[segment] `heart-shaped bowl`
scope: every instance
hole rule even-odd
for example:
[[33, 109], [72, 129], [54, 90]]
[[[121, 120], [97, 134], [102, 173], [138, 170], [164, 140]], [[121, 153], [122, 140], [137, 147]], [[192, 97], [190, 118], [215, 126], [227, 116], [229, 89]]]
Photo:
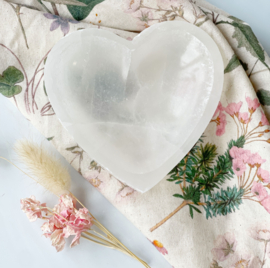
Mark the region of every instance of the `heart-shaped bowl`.
[[184, 22], [175, 21], [159, 23], [143, 31], [131, 41], [126, 40], [108, 31], [100, 29], [86, 29], [71, 33], [59, 41], [53, 48], [48, 56], [45, 67], [45, 84], [48, 96], [55, 112], [63, 125], [76, 141], [92, 158], [109, 171], [122, 182], [139, 191], [144, 192], [150, 189], [169, 173], [172, 168], [183, 158], [198, 140], [212, 118], [220, 98], [223, 86], [223, 61], [217, 46], [210, 36], [198, 27]]

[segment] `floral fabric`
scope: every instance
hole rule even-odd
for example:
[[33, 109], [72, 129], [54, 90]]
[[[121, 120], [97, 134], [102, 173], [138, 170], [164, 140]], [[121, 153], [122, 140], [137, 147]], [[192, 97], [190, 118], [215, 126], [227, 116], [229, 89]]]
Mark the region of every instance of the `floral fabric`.
[[[96, 1], [88, 1], [87, 7], [80, 7], [61, 5], [54, 6], [47, 2], [42, 4], [33, 0], [15, 0], [11, 2], [0, 1], [0, 56], [0, 93], [11, 100], [18, 108], [44, 135], [71, 164], [75, 168], [131, 221], [153, 244], [175, 268], [208, 267], [214, 268], [239, 267], [268, 267], [270, 263], [269, 257], [270, 209], [270, 129], [269, 125], [270, 113], [270, 60], [249, 26], [239, 19], [228, 15], [203, 1], [175, 0], [116, 0]], [[167, 20], [184, 20], [199, 27], [208, 33], [218, 45], [224, 61], [225, 80], [221, 100], [212, 119], [200, 140], [177, 166], [156, 186], [146, 193], [140, 194], [117, 180], [90, 158], [62, 126], [55, 115], [48, 99], [43, 81], [43, 72], [47, 55], [55, 43], [69, 32], [92, 27], [105, 28], [131, 41], [136, 33], [152, 25]], [[31, 219], [39, 217], [39, 211], [31, 210], [35, 206], [35, 202], [25, 206]], [[57, 232], [54, 239], [59, 240]]]

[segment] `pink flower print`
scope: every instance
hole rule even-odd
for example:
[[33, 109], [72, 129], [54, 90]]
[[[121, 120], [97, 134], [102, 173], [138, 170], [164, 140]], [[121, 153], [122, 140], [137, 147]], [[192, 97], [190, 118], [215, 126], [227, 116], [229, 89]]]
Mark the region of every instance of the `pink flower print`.
[[256, 268], [250, 266], [251, 264], [252, 259], [254, 259], [249, 255], [251, 254], [243, 253], [245, 254], [240, 254], [234, 255], [231, 261], [232, 264], [228, 267], [233, 268]]
[[256, 196], [259, 201], [261, 201], [267, 197], [268, 195], [267, 191], [263, 185], [262, 184], [255, 181], [254, 181], [251, 188], [251, 193], [255, 195], [256, 195]]
[[235, 146], [233, 146], [230, 150], [229, 152], [231, 157], [234, 158], [235, 158], [243, 160], [244, 163], [247, 163], [248, 160], [251, 154], [252, 153], [248, 150], [242, 149], [244, 148], [239, 148]]
[[219, 261], [223, 261], [228, 258], [230, 254], [234, 254], [236, 247], [237, 243], [233, 234], [231, 233], [226, 233], [222, 236], [218, 236], [215, 242], [215, 247], [211, 250], [214, 260]]
[[220, 112], [219, 115], [216, 120], [217, 120], [217, 122], [216, 135], [219, 136], [223, 135], [225, 132], [225, 128], [227, 123], [226, 119], [226, 115], [224, 113]]
[[38, 218], [42, 218], [42, 211], [46, 213], [48, 212], [47, 208], [45, 203], [41, 204], [39, 201], [38, 202], [34, 196], [32, 196], [29, 198], [21, 199], [20, 202], [22, 211], [25, 213], [31, 223], [32, 222], [34, 221]]
[[266, 198], [261, 201], [261, 204], [269, 214], [270, 212], [270, 196], [267, 196]]
[[168, 252], [161, 242], [157, 241], [159, 240], [155, 240], [151, 243], [157, 248], [157, 250], [163, 254], [164, 255], [168, 254]]
[[134, 13], [132, 13], [132, 16], [138, 19], [138, 24], [139, 26], [143, 26], [145, 28], [149, 27], [153, 18], [153, 14], [151, 10], [144, 8], [142, 8], [140, 9]]
[[240, 109], [243, 103], [242, 102], [241, 100], [240, 102], [236, 103], [232, 103], [228, 104], [226, 108], [225, 107], [225, 112], [229, 114], [232, 118], [234, 115], [238, 116]]
[[123, 185], [119, 191], [117, 193], [115, 199], [116, 202], [122, 202], [123, 200], [127, 200], [132, 198], [137, 192], [132, 188], [126, 185]]
[[236, 158], [237, 159], [233, 159], [233, 167], [234, 173], [238, 176], [242, 176], [244, 172], [246, 169], [246, 164], [242, 161], [244, 160], [240, 159]]
[[142, 0], [126, 0], [125, 11], [127, 13], [133, 13], [139, 10], [140, 9], [141, 1]]
[[249, 231], [250, 235], [252, 238], [261, 242], [270, 242], [270, 224], [265, 222], [259, 222], [259, 223], [252, 227]]
[[252, 101], [250, 97], [246, 97], [246, 100], [248, 105], [248, 109], [251, 114], [253, 114], [260, 105], [260, 104], [257, 98], [254, 98]]
[[105, 187], [107, 182], [110, 180], [110, 175], [107, 171], [103, 170], [88, 170], [84, 175], [84, 176], [92, 185], [100, 190], [101, 190]]
[[261, 111], [261, 119], [259, 123], [260, 126], [265, 126], [270, 125], [268, 120], [263, 111]]
[[261, 182], [268, 183], [270, 182], [270, 175], [268, 171], [261, 168], [259, 168], [257, 172], [257, 176]]
[[225, 108], [222, 106], [221, 102], [219, 102], [218, 106], [213, 116], [213, 119], [219, 112], [224, 111]]
[[261, 156], [257, 153], [253, 153], [255, 154], [250, 154], [250, 155], [247, 161], [248, 165], [253, 168], [255, 165], [258, 169], [265, 161], [266, 163], [266, 160], [261, 158]]
[[64, 249], [65, 243], [65, 241], [63, 231], [62, 229], [58, 229], [54, 231], [50, 236], [50, 238], [52, 243], [52, 247], [53, 246], [56, 248], [57, 252], [58, 252]]
[[238, 118], [241, 123], [246, 124], [250, 121], [249, 114], [246, 112], [243, 113], [239, 112], [238, 117]]

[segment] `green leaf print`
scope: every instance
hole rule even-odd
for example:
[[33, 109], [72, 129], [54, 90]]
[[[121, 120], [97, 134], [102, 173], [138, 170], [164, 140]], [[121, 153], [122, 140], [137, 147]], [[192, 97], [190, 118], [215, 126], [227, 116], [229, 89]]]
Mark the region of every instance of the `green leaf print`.
[[250, 51], [251, 55], [258, 59], [266, 66], [268, 70], [270, 70], [269, 66], [266, 64], [264, 51], [260, 45], [258, 40], [254, 33], [249, 25], [243, 23], [238, 20], [233, 20], [232, 22], [224, 21], [220, 21], [215, 24], [228, 24], [233, 26], [234, 28], [234, 32], [232, 36], [234, 38], [235, 38], [238, 43], [238, 48], [245, 48], [249, 53]]
[[235, 53], [232, 57], [224, 70], [224, 74], [228, 73], [232, 71], [240, 65], [241, 65], [241, 64], [236, 55]]
[[191, 218], [193, 218], [195, 212], [201, 213], [200, 206], [206, 211], [205, 215], [207, 219], [221, 215], [226, 215], [235, 211], [242, 203], [242, 198], [245, 192], [243, 187], [237, 188], [236, 186], [224, 188], [224, 184], [228, 181], [232, 179], [234, 175], [233, 166], [233, 160], [230, 154], [230, 149], [235, 146], [235, 147], [242, 148], [245, 143], [245, 136], [241, 136], [236, 140], [232, 140], [228, 143], [228, 147], [224, 154], [221, 155], [217, 155], [217, 145], [209, 143], [203, 144], [203, 139], [201, 138], [190, 151], [169, 174], [170, 178], [166, 180], [172, 182], [178, 185], [181, 192], [172, 195], [182, 201], [176, 209], [150, 229], [151, 232], [155, 230], [163, 224], [169, 219], [186, 206], [188, 206]]
[[260, 89], [257, 91], [257, 95], [259, 100], [262, 105], [266, 106], [270, 106], [270, 91], [264, 89]]
[[227, 17], [235, 21], [235, 22], [242, 23], [246, 23], [244, 21], [236, 17], [232, 16], [229, 16]]
[[221, 189], [221, 191], [213, 194], [212, 196], [207, 196], [206, 206], [204, 206], [204, 208], [206, 212], [206, 218], [213, 217], [213, 216], [222, 215], [226, 215], [230, 213], [235, 212], [236, 209], [239, 209], [239, 205], [242, 204], [242, 198], [244, 194], [244, 189], [242, 188], [237, 189], [236, 185], [233, 188], [227, 187], [227, 189]]
[[79, 21], [85, 19], [90, 13], [93, 8], [98, 4], [104, 1], [105, 0], [78, 0], [81, 2], [87, 5], [88, 6], [83, 7], [67, 5], [67, 7], [69, 11], [75, 20]]
[[22, 91], [22, 87], [16, 84], [21, 82], [24, 80], [24, 76], [22, 72], [15, 67], [14, 66], [10, 66], [2, 73], [4, 74], [0, 75], [0, 93], [6, 97], [10, 98], [18, 94]]
[[240, 60], [239, 60], [241, 64], [245, 71], [249, 70], [248, 69], [248, 64]]

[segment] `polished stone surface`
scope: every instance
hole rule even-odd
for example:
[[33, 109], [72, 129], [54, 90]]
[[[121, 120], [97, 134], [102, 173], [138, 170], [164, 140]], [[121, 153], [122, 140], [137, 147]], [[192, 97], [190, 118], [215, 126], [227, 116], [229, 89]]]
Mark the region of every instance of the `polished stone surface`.
[[45, 68], [45, 83], [49, 98], [58, 117], [69, 132], [86, 152], [115, 176], [132, 187], [140, 191], [148, 190], [164, 177], [191, 148], [203, 132], [210, 120], [217, 105], [222, 88], [223, 80], [223, 63], [217, 47], [209, 36], [199, 28], [184, 22], [166, 22], [155, 25], [144, 31], [131, 42], [121, 38], [113, 33], [98, 29], [82, 30], [71, 34], [59, 41], [49, 54]]

